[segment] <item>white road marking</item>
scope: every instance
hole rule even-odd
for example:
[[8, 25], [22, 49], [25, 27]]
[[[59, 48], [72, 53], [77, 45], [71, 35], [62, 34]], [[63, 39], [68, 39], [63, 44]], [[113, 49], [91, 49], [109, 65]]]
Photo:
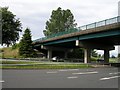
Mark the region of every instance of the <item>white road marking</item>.
[[80, 69], [64, 69], [66, 70], [62, 69], [64, 70], [58, 70], [61, 71], [78, 71]]
[[45, 73], [51, 74], [58, 73], [56, 71], [54, 72], [47, 72]]
[[116, 72], [112, 73], [108, 73], [111, 75], [112, 74], [119, 74], [120, 72]]
[[86, 74], [97, 74], [99, 72], [96, 71], [94, 72], [89, 72], [77, 73], [72, 73], [72, 74], [76, 75], [79, 74], [77, 75], [81, 74], [79, 75]]
[[76, 76], [72, 76], [74, 77], [66, 77], [69, 79], [75, 79], [79, 77]]
[[111, 76], [113, 77], [108, 77], [102, 78], [99, 80], [107, 80], [117, 78], [119, 78], [120, 76]]
[[1, 80], [3, 81], [0, 81], [0, 83], [4, 83], [6, 81]]

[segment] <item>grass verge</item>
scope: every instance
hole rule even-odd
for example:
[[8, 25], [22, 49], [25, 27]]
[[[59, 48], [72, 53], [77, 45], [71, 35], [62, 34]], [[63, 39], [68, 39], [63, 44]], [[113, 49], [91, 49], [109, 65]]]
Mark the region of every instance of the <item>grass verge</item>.
[[[75, 63], [77, 64], [73, 63], [60, 63], [46, 62], [39, 62], [25, 61], [0, 61], [3, 65], [4, 64], [5, 65], [0, 66], [0, 68], [5, 69], [71, 69], [82, 68], [86, 68], [93, 67], [87, 64], [81, 64]], [[26, 65], [21, 65], [23, 64], [28, 64]]]
[[60, 65], [50, 64], [51, 65], [45, 64], [42, 64], [38, 65], [20, 65], [8, 66], [4, 66], [0, 67], [0, 68], [5, 69], [71, 69], [84, 68], [88, 68], [92, 67], [92, 66], [85, 64], [64, 64]]
[[39, 62], [29, 61], [11, 61], [3, 60], [5, 61], [0, 61], [1, 64], [34, 64]]

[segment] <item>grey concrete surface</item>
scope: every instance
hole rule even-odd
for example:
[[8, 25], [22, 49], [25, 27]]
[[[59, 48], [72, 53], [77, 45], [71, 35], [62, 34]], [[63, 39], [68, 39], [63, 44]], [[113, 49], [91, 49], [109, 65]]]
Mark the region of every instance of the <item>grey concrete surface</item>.
[[45, 70], [3, 70], [2, 76], [3, 76], [2, 80], [5, 81], [1, 84], [3, 84], [3, 88], [118, 88], [118, 79], [120, 75], [119, 75], [120, 73], [117, 68], [91, 68], [89, 69], [63, 69]]

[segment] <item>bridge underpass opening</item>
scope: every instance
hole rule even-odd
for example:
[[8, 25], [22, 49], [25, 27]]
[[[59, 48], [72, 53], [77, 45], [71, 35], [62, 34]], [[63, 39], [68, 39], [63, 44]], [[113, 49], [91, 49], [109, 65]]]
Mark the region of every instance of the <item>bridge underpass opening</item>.
[[[91, 49], [104, 50], [105, 53], [104, 58], [107, 64], [109, 60], [109, 52], [110, 50], [114, 50], [114, 45], [119, 45], [120, 39], [119, 41], [120, 36], [117, 36], [113, 37], [108, 37], [98, 38], [94, 38], [82, 40], [70, 41], [71, 42], [58, 43], [50, 45], [42, 45], [49, 48], [46, 48], [47, 52], [47, 55], [46, 55], [50, 60], [54, 55], [52, 56], [51, 52], [48, 51], [52, 48], [55, 48], [51, 51], [57, 51], [61, 50], [59, 51], [64, 50], [62, 51], [66, 52], [66, 50], [70, 50], [74, 48], [83, 48], [85, 49], [84, 56], [85, 56], [84, 59], [84, 63], [90, 63], [90, 57], [91, 59], [90, 55], [90, 51]], [[81, 45], [76, 45], [79, 44]], [[42, 50], [41, 47], [40, 49]]]

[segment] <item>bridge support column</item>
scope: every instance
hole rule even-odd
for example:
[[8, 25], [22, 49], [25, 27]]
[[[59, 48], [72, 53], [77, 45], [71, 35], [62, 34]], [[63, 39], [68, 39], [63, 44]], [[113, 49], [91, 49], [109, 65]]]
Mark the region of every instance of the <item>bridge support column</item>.
[[53, 58], [52, 57], [52, 50], [48, 50], [47, 57], [49, 59]]
[[109, 50], [104, 50], [104, 61], [105, 63], [109, 63]]
[[68, 52], [65, 52], [65, 58], [67, 58], [67, 56]]
[[84, 52], [84, 63], [90, 63], [91, 53], [91, 49], [85, 49]]

